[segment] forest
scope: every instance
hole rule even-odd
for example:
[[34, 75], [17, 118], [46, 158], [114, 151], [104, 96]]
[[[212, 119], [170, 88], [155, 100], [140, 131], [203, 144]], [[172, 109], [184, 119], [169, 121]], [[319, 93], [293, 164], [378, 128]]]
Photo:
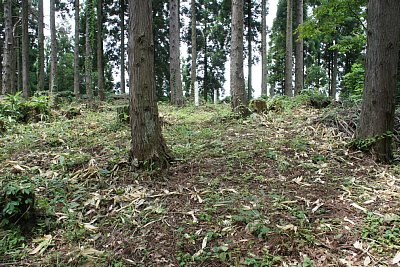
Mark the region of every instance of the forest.
[[400, 0], [117, 0], [2, 0], [0, 7], [0, 266], [250, 266], [255, 267], [400, 266]]

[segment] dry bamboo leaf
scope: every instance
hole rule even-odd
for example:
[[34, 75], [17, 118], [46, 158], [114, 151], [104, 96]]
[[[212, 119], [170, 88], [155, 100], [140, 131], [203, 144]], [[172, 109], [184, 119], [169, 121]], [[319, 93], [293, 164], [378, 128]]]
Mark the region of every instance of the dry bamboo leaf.
[[400, 261], [400, 251], [398, 251], [394, 257], [391, 262], [391, 264], [398, 264]]
[[21, 173], [25, 171], [25, 169], [19, 165], [17, 164], [15, 165], [13, 165], [13, 172], [16, 173]]
[[195, 223], [199, 222], [197, 221], [199, 220], [195, 217], [194, 212], [195, 211], [191, 211], [187, 213], [187, 214], [192, 216], [194, 224]]
[[371, 259], [368, 255], [364, 260], [363, 264], [364, 266], [368, 266], [371, 262]]
[[297, 230], [297, 226], [296, 226], [292, 224], [287, 224], [289, 225], [279, 226], [281, 225], [277, 225], [276, 224], [277, 228], [284, 230], [283, 231], [293, 230], [296, 234]]
[[93, 255], [100, 256], [105, 253], [102, 251], [97, 250], [93, 248], [86, 248], [82, 250], [81, 250], [80, 254], [83, 256], [89, 256]]
[[208, 239], [208, 236], [206, 235], [203, 240], [202, 243], [202, 248], [204, 251], [205, 246], [206, 247]]
[[351, 206], [355, 207], [355, 208], [360, 210], [364, 212], [367, 212], [368, 210], [366, 208], [362, 207], [356, 203], [352, 203]]
[[52, 235], [45, 235], [44, 237], [32, 240], [34, 241], [32, 242], [40, 242], [38, 246], [29, 253], [30, 255], [34, 255], [39, 253], [40, 256], [48, 247], [51, 243], [52, 239]]
[[87, 230], [94, 232], [96, 232], [98, 229], [98, 227], [94, 226], [89, 223], [83, 223], [83, 227]]
[[355, 248], [363, 251], [363, 247], [362, 242], [358, 241], [356, 241], [353, 245]]

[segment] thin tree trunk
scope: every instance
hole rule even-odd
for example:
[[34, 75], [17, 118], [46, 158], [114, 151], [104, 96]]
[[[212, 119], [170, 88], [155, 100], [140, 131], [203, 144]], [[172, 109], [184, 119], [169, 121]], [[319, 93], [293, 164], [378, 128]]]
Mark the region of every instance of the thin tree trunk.
[[25, 97], [26, 98], [30, 96], [29, 79], [29, 74], [30, 76], [29, 69], [29, 37], [28, 28], [29, 10], [28, 1], [26, 0], [27, 1], [22, 1], [22, 85], [23, 97]]
[[[17, 86], [16, 87], [19, 92], [22, 88], [22, 74], [21, 49], [21, 37], [17, 37], [14, 42], [16, 43], [16, 51], [15, 55], [16, 69], [17, 74], [16, 77], [16, 82]], [[18, 34], [14, 34], [14, 36], [20, 36], [22, 32], [18, 32]]]
[[261, 88], [262, 86], [261, 94], [266, 96], [268, 93], [267, 83], [268, 81], [267, 50], [267, 26], [266, 22], [267, 10], [267, 2], [266, 0], [262, 0], [262, 30], [261, 34], [262, 44], [262, 75]]
[[361, 139], [372, 138], [372, 152], [377, 161], [385, 162], [389, 162], [393, 159], [392, 150], [392, 138], [390, 133], [393, 133], [394, 123], [395, 100], [397, 77], [397, 68], [399, 59], [400, 39], [400, 1], [396, 0], [390, 0], [386, 1], [368, 1], [368, 13], [367, 17], [368, 27], [365, 86], [363, 94], [363, 102], [360, 117], [360, 121], [357, 130], [357, 137]]
[[[304, 89], [304, 41], [303, 39], [299, 39], [299, 31], [297, 31], [296, 36], [295, 60], [295, 83], [294, 94], [296, 95]], [[304, 20], [304, 5], [303, 0], [297, 0], [297, 13], [296, 26], [299, 30], [299, 26], [303, 24]]]
[[294, 0], [287, 0], [287, 11], [286, 40], [285, 73], [285, 95], [289, 96], [293, 96], [292, 74], [293, 64], [293, 59], [292, 55], [293, 51], [293, 37], [292, 22], [293, 18], [292, 9], [292, 1]]
[[[19, 82], [17, 72], [19, 72], [19, 65], [18, 61], [19, 55], [19, 45], [18, 38], [13, 37], [13, 47], [12, 49], [14, 50], [12, 54], [11, 69], [11, 92], [9, 93], [15, 94], [19, 89]], [[13, 31], [13, 35], [15, 36], [16, 31]]]
[[120, 18], [121, 44], [120, 65], [121, 78], [120, 83], [121, 94], [126, 94], [126, 90], [125, 71], [125, 2], [124, 0], [120, 0], [120, 14], [119, 12]]
[[247, 107], [248, 101], [246, 95], [245, 88], [243, 66], [243, 26], [244, 22], [243, 11], [244, 0], [232, 0], [232, 35], [230, 71], [230, 87], [232, 98], [232, 106], [233, 110], [237, 110], [240, 105], [246, 105]]
[[85, 49], [85, 76], [86, 90], [86, 94], [88, 99], [91, 100], [93, 99], [92, 78], [92, 66], [93, 62], [92, 57], [92, 44], [90, 28], [91, 24], [91, 18], [92, 4], [93, 4], [92, 0], [87, 0], [86, 5], [86, 28]]
[[43, 0], [39, 0], [38, 5], [39, 5], [38, 10], [39, 8], [38, 27], [38, 53], [39, 51], [38, 60], [38, 90], [44, 90], [44, 79], [45, 81], [44, 66], [45, 59], [44, 50], [44, 23], [43, 18], [44, 20]]
[[80, 26], [79, 28], [80, 22], [80, 4], [79, 0], [75, 0], [75, 25], [74, 46], [74, 94], [77, 99], [81, 98], [80, 97], [80, 80], [79, 61], [79, 38]]
[[8, 94], [12, 93], [15, 89], [13, 87], [12, 76], [13, 66], [12, 68], [13, 63], [14, 41], [13, 33], [12, 14], [12, 0], [5, 0], [3, 6], [4, 4], [4, 42], [3, 65], [2, 88], [2, 94]]
[[330, 96], [335, 99], [336, 99], [337, 87], [337, 75], [338, 71], [337, 66], [338, 54], [338, 50], [335, 49], [332, 53], [332, 69], [331, 86], [331, 91], [330, 89], [331, 94]]
[[191, 22], [191, 27], [192, 33], [191, 37], [192, 43], [192, 58], [191, 79], [191, 91], [190, 95], [193, 100], [194, 100], [195, 89], [195, 85], [197, 77], [196, 71], [197, 65], [197, 41], [196, 20], [196, 13], [195, 0], [191, 0], [191, 17], [192, 15]]
[[207, 47], [208, 49], [208, 44], [207, 39], [208, 41], [207, 31], [207, 27], [208, 25], [206, 20], [204, 31], [204, 68], [203, 87], [203, 95], [205, 103], [209, 102], [208, 101], [208, 54]]
[[50, 80], [50, 88], [49, 86], [50, 95], [54, 94], [57, 90], [57, 75], [58, 77], [57, 70], [57, 44], [56, 35], [55, 14], [55, 0], [50, 0], [50, 19], [51, 41], [51, 59]]
[[97, 65], [98, 77], [98, 81], [99, 99], [102, 101], [106, 100], [105, 99], [104, 71], [103, 56], [103, 29], [102, 31], [103, 25], [103, 1], [101, 0], [97, 0]]
[[144, 164], [148, 163], [149, 167], [166, 167], [168, 164], [169, 157], [165, 143], [161, 133], [161, 129], [156, 99], [154, 67], [154, 46], [152, 24], [152, 0], [142, 0], [140, 1], [129, 1], [129, 38], [128, 42], [129, 46], [128, 52], [129, 60], [130, 103], [130, 114], [131, 136], [132, 137], [130, 155], [132, 162], [137, 162], [140, 164]]
[[182, 106], [183, 102], [182, 86], [182, 82], [180, 66], [180, 37], [179, 14], [179, 0], [170, 0], [169, 4], [170, 6], [170, 68], [170, 76], [171, 96], [171, 100], [172, 104], [178, 106]]
[[248, 86], [247, 99], [249, 99], [249, 101], [252, 97], [252, 90], [253, 92], [252, 83], [252, 38], [251, 25], [252, 11], [251, 13], [252, 5], [252, 0], [247, 0], [248, 6], [247, 14], [248, 26], [248, 73]]

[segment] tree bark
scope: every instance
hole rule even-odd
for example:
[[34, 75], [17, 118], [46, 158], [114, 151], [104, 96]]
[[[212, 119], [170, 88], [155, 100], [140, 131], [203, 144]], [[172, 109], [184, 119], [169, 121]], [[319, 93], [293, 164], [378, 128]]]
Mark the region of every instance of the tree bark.
[[14, 43], [16, 44], [15, 61], [15, 67], [16, 73], [15, 78], [16, 84], [15, 88], [19, 91], [21, 90], [22, 86], [22, 65], [21, 46], [21, 33], [19, 30], [18, 33], [14, 32], [14, 36], [20, 36], [15, 38]]
[[38, 5], [39, 14], [38, 19], [38, 54], [39, 52], [38, 59], [38, 90], [44, 90], [44, 78], [45, 80], [44, 67], [45, 58], [44, 51], [44, 15], [43, 4], [43, 0], [39, 0]]
[[253, 92], [252, 83], [252, 34], [251, 30], [252, 14], [251, 10], [252, 8], [252, 0], [247, 0], [248, 7], [247, 11], [248, 33], [248, 81], [247, 99], [250, 100], [252, 97], [252, 90]]
[[183, 102], [182, 87], [182, 82], [180, 66], [180, 38], [179, 15], [179, 0], [169, 0], [170, 14], [170, 50], [170, 76], [171, 96], [171, 100], [172, 104], [178, 106], [182, 106]]
[[195, 89], [195, 85], [197, 78], [196, 70], [197, 66], [197, 41], [196, 20], [196, 13], [195, 0], [191, 0], [191, 17], [192, 15], [191, 22], [191, 27], [192, 33], [191, 37], [192, 43], [192, 58], [191, 79], [191, 91], [190, 95], [193, 100], [194, 100]]
[[267, 26], [266, 22], [267, 10], [267, 2], [266, 0], [262, 0], [262, 30], [261, 34], [262, 44], [262, 75], [261, 88], [262, 86], [261, 94], [266, 96], [268, 93], [267, 83], [268, 81], [267, 50]]
[[87, 0], [86, 5], [86, 24], [85, 51], [85, 74], [86, 94], [88, 99], [91, 100], [93, 99], [92, 80], [92, 66], [93, 62], [92, 57], [92, 52], [91, 27], [91, 18], [92, 4], [93, 4], [92, 0]]
[[373, 138], [372, 152], [378, 162], [390, 162], [392, 159], [392, 140], [391, 135], [385, 133], [393, 132], [394, 123], [395, 101], [397, 74], [397, 68], [399, 59], [400, 39], [400, 1], [396, 0], [390, 0], [386, 1], [369, 1], [367, 18], [368, 26], [365, 85], [363, 96], [363, 101], [359, 124], [357, 130], [357, 138], [364, 139], [369, 138]]
[[140, 164], [148, 163], [150, 166], [154, 164], [159, 167], [166, 167], [168, 164], [169, 157], [165, 143], [161, 133], [155, 90], [154, 59], [154, 46], [152, 24], [152, 0], [142, 0], [140, 1], [129, 1], [129, 22], [128, 57], [129, 67], [130, 97], [130, 113], [131, 135], [132, 137], [130, 155], [132, 162], [137, 162]]
[[57, 44], [56, 35], [55, 14], [55, 0], [50, 0], [50, 19], [51, 41], [51, 58], [50, 79], [50, 84], [49, 88], [50, 94], [51, 95], [56, 92], [57, 92], [57, 75], [58, 77], [57, 70]]
[[338, 55], [338, 51], [336, 48], [333, 52], [332, 50], [332, 68], [331, 81], [331, 85], [330, 96], [334, 99], [336, 99], [337, 87], [337, 75], [338, 71], [337, 67]]
[[240, 105], [246, 105], [247, 107], [248, 101], [246, 95], [245, 88], [243, 66], [243, 27], [244, 17], [243, 10], [244, 0], [232, 0], [232, 30], [231, 51], [230, 74], [230, 87], [232, 98], [232, 107], [235, 112]]
[[97, 0], [97, 63], [98, 81], [99, 99], [102, 101], [106, 100], [105, 99], [104, 71], [103, 54], [103, 29], [102, 31], [103, 25], [103, 1], [101, 0]]
[[203, 70], [204, 68], [203, 87], [203, 97], [206, 104], [208, 101], [208, 58], [208, 50], [207, 52], [208, 44], [208, 22], [206, 17], [204, 27], [204, 63]]
[[22, 85], [23, 97], [25, 97], [26, 98], [30, 96], [29, 79], [30, 74], [29, 71], [29, 35], [28, 31], [29, 9], [28, 2], [27, 0], [22, 2], [22, 56]]
[[12, 0], [5, 0], [3, 6], [4, 4], [4, 43], [3, 64], [2, 87], [2, 94], [8, 94], [12, 93], [15, 89], [13, 87], [12, 74], [13, 70], [14, 46], [13, 28], [12, 19]]
[[293, 37], [292, 22], [293, 18], [292, 9], [293, 4], [292, 3], [293, 0], [287, 0], [287, 9], [286, 42], [286, 46], [285, 67], [285, 95], [289, 96], [293, 96], [292, 74], [293, 64], [293, 59], [292, 55], [293, 51]]
[[299, 38], [300, 35], [298, 30], [300, 25], [302, 25], [304, 21], [304, 4], [303, 0], [297, 0], [297, 13], [296, 24], [297, 30], [296, 37], [295, 60], [295, 82], [294, 95], [296, 95], [304, 89], [304, 40]]
[[120, 73], [121, 71], [120, 77], [121, 75], [120, 84], [121, 94], [126, 94], [126, 89], [125, 68], [125, 2], [124, 0], [120, 0], [120, 13], [119, 11], [120, 19], [121, 41], [120, 66]]
[[80, 22], [80, 5], [79, 0], [75, 0], [75, 22], [74, 43], [74, 94], [77, 99], [81, 98], [80, 97], [80, 80], [79, 61], [79, 38], [80, 26], [79, 28]]

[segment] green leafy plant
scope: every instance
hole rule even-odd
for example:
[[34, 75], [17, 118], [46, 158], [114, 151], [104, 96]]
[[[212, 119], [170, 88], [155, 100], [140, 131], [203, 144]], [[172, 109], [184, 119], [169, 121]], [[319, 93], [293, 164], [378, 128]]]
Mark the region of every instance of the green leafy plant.
[[26, 100], [22, 98], [20, 91], [15, 94], [7, 95], [4, 99], [0, 104], [0, 117], [8, 118], [6, 120], [10, 122], [14, 121], [19, 122], [37, 121], [46, 119], [50, 113], [49, 100], [48, 96], [34, 96], [31, 98]]
[[11, 223], [16, 223], [24, 219], [28, 219], [34, 210], [35, 197], [34, 190], [34, 185], [25, 178], [24, 180], [20, 181], [11, 181], [5, 184], [0, 188], [1, 194], [3, 196], [0, 200], [0, 206], [2, 218], [1, 225], [8, 225]]
[[344, 87], [344, 91], [340, 94], [345, 98], [358, 102], [360, 102], [362, 98], [362, 96], [364, 85], [365, 69], [363, 65], [361, 64], [357, 64], [357, 63], [352, 65], [351, 72], [347, 73], [344, 77], [343, 83]]
[[392, 138], [393, 136], [393, 132], [389, 131], [387, 131], [381, 135], [377, 135], [372, 137], [366, 138], [357, 138], [349, 142], [348, 146], [351, 148], [356, 149], [362, 151], [369, 151], [372, 146], [377, 142], [382, 140], [386, 138]]

